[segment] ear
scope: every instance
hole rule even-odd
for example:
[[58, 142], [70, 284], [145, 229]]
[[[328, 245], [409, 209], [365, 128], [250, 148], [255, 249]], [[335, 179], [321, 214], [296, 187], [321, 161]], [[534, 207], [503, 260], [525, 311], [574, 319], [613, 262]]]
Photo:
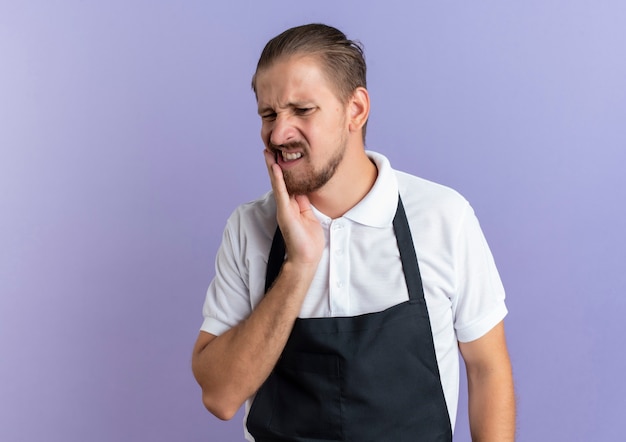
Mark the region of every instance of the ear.
[[354, 92], [348, 103], [349, 116], [349, 128], [350, 132], [360, 132], [367, 121], [370, 109], [370, 103], [368, 91], [363, 87], [358, 87]]

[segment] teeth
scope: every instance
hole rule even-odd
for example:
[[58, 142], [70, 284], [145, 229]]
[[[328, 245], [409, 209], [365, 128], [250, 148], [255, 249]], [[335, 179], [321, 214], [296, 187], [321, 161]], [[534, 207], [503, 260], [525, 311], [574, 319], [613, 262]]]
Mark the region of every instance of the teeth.
[[302, 157], [302, 153], [298, 152], [294, 153], [284, 152], [282, 152], [282, 156], [283, 160], [288, 161], [292, 161]]

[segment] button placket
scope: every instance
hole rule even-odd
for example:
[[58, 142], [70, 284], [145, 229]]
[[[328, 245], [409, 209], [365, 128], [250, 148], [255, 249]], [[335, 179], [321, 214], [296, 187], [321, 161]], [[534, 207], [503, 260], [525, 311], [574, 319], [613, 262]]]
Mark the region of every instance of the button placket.
[[332, 221], [329, 231], [330, 235], [329, 249], [330, 251], [330, 263], [329, 286], [330, 306], [332, 314], [336, 316], [350, 315], [349, 282], [349, 254], [346, 252], [349, 240], [350, 230], [343, 219]]

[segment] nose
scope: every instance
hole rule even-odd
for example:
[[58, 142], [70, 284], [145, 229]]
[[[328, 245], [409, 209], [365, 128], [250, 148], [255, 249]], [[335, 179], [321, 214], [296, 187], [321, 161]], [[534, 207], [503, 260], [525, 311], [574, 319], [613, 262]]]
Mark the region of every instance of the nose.
[[270, 135], [269, 140], [272, 144], [276, 145], [280, 145], [285, 144], [296, 139], [296, 134], [297, 132], [289, 116], [283, 115], [278, 115], [272, 124], [270, 131]]

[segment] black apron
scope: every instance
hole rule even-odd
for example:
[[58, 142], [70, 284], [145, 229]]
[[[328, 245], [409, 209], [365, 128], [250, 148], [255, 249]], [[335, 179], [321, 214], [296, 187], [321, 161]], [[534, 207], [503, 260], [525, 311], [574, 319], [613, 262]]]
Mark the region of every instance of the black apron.
[[[350, 317], [297, 318], [290, 336], [281, 356], [269, 377], [256, 394], [247, 419], [247, 429], [257, 442], [282, 441], [304, 442], [325, 441], [380, 442], [417, 442], [452, 441], [452, 431], [437, 364], [429, 318], [416, 256], [410, 230], [400, 198], [393, 224], [409, 294], [409, 300], [379, 312]], [[285, 247], [281, 232], [277, 229], [269, 256], [266, 278], [266, 292], [276, 278], [284, 260]]]

